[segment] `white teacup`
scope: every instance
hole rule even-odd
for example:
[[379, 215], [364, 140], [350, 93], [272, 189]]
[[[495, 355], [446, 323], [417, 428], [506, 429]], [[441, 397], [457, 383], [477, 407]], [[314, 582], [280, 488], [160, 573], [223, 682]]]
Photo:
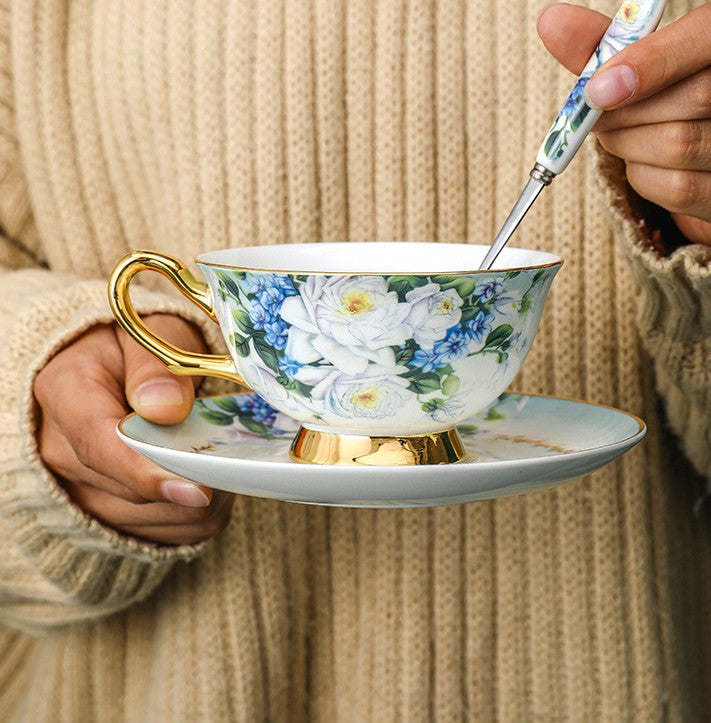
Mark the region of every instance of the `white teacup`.
[[[110, 281], [110, 303], [117, 320], [129, 334], [176, 373], [227, 377], [254, 390], [275, 408], [302, 423], [292, 446], [291, 456], [298, 461], [337, 464], [429, 464], [460, 461], [465, 454], [455, 426], [487, 406], [504, 391], [518, 371], [533, 341], [551, 282], [563, 263], [557, 255], [507, 247], [499, 256], [495, 270], [477, 271], [487, 246], [417, 242], [354, 242], [275, 245], [211, 251], [195, 259], [207, 282], [198, 281], [180, 260], [156, 252], [136, 250], [116, 266]], [[134, 310], [128, 291], [131, 278], [142, 269], [159, 272], [220, 325], [230, 356], [194, 354], [181, 350], [149, 332]]]

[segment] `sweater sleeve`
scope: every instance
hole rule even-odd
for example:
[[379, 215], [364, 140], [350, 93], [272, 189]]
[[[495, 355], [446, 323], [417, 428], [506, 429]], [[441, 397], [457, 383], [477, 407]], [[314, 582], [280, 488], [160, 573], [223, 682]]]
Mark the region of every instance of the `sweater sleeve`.
[[626, 181], [623, 164], [598, 147], [596, 156], [605, 199], [611, 213], [616, 236], [622, 247], [629, 264], [638, 302], [636, 319], [642, 342], [653, 361], [658, 389], [664, 403], [669, 424], [680, 440], [688, 457], [699, 472], [708, 479], [706, 492], [711, 494], [711, 247], [691, 244], [682, 245], [667, 254], [660, 252], [656, 239], [650, 238], [651, 228], [645, 217], [645, 206], [640, 204]]
[[[35, 440], [37, 421], [32, 389], [35, 375], [56, 352], [94, 324], [111, 322], [105, 279], [89, 280], [50, 270], [35, 225], [16, 132], [10, 67], [9, 18], [8, 2], [0, 0], [0, 353], [2, 405], [0, 409], [0, 622], [34, 633], [71, 623], [94, 619], [115, 612], [149, 596], [176, 562], [193, 559], [205, 546], [164, 547], [145, 543], [122, 535], [84, 514], [71, 501], [43, 464]], [[133, 297], [142, 312], [178, 313], [208, 329], [211, 323], [196, 308], [183, 304], [179, 298], [138, 289]]]
[[[36, 374], [56, 352], [91, 326], [112, 320], [106, 299], [106, 283], [102, 280], [83, 280], [51, 271], [31, 269], [4, 272], [0, 278], [0, 361], [3, 371], [0, 387], [4, 402], [0, 417], [0, 621], [31, 632], [94, 619], [127, 607], [151, 594], [177, 560], [189, 560], [201, 552], [204, 545], [167, 547], [145, 543], [123, 535], [103, 525], [74, 506], [40, 459], [36, 442], [36, 412], [32, 389]], [[133, 296], [138, 309], [145, 311], [190, 315], [178, 300], [138, 288]]]

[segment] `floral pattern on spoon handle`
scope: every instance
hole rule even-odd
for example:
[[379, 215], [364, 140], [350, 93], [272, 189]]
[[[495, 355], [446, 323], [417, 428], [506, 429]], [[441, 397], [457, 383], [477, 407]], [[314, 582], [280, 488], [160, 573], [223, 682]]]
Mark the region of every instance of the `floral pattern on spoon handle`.
[[654, 31], [660, 22], [666, 4], [665, 0], [629, 0], [621, 5], [606, 32], [578, 79], [559, 114], [549, 131], [538, 153], [536, 162], [555, 175], [560, 174], [568, 165], [602, 112], [590, 107], [585, 100], [584, 90], [590, 78], [601, 65], [627, 46]]

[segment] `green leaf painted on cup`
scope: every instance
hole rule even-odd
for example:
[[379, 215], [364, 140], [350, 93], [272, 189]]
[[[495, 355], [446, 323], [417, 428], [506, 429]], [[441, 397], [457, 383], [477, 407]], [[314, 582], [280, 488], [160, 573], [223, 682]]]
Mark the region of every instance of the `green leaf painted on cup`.
[[250, 348], [249, 343], [251, 337], [246, 337], [241, 340], [235, 335], [231, 335], [233, 336], [233, 346], [235, 353], [239, 356], [243, 358], [248, 356], [250, 352]]
[[542, 280], [546, 278], [548, 274], [548, 269], [540, 269], [535, 274], [529, 291], [537, 284]]
[[446, 403], [444, 399], [439, 398], [435, 398], [421, 404], [421, 409], [427, 413], [431, 413], [438, 409], [443, 407]]
[[232, 309], [232, 316], [234, 321], [237, 326], [244, 334], [249, 335], [253, 330], [253, 325], [248, 313], [243, 308], [240, 307]]
[[456, 395], [459, 390], [461, 383], [459, 378], [455, 374], [451, 374], [442, 381], [441, 388], [442, 392], [445, 396], [450, 397]]
[[218, 272], [218, 279], [221, 287], [233, 298], [239, 298], [239, 288], [234, 278], [230, 274], [222, 272]]
[[521, 303], [519, 307], [519, 315], [523, 316], [530, 310], [532, 303], [531, 298], [529, 293], [526, 293], [522, 298]]
[[501, 346], [513, 332], [512, 326], [508, 324], [502, 324], [490, 332], [485, 341], [485, 348], [495, 348]]
[[310, 398], [314, 386], [307, 385], [300, 381], [295, 379], [291, 380], [282, 375], [282, 376], [277, 377], [277, 382], [288, 391], [293, 391], [298, 395], [306, 398]]
[[415, 349], [414, 345], [412, 346], [406, 346], [402, 348], [395, 348], [395, 360], [397, 365], [406, 365], [411, 362], [414, 357]]
[[254, 346], [257, 353], [262, 360], [266, 364], [268, 368], [277, 373], [280, 372], [278, 352], [265, 340], [264, 335], [254, 335], [253, 340]]
[[422, 374], [420, 373], [410, 381], [409, 389], [417, 394], [426, 394], [440, 390], [441, 381], [439, 375], [434, 373], [428, 373]]
[[478, 304], [466, 304], [461, 307], [461, 323], [464, 324], [469, 321], [474, 320], [479, 313], [487, 307]]

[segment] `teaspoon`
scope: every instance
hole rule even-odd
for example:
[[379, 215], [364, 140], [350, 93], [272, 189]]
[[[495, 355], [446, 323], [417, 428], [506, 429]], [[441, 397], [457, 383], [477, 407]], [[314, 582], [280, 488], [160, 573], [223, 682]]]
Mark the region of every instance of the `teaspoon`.
[[513, 208], [487, 252], [479, 269], [490, 269], [498, 256], [542, 190], [566, 168], [603, 111], [593, 108], [586, 102], [584, 90], [590, 78], [601, 65], [625, 47], [654, 31], [660, 22], [667, 0], [637, 0], [623, 2], [596, 49], [582, 72], [539, 149], [530, 177]]

